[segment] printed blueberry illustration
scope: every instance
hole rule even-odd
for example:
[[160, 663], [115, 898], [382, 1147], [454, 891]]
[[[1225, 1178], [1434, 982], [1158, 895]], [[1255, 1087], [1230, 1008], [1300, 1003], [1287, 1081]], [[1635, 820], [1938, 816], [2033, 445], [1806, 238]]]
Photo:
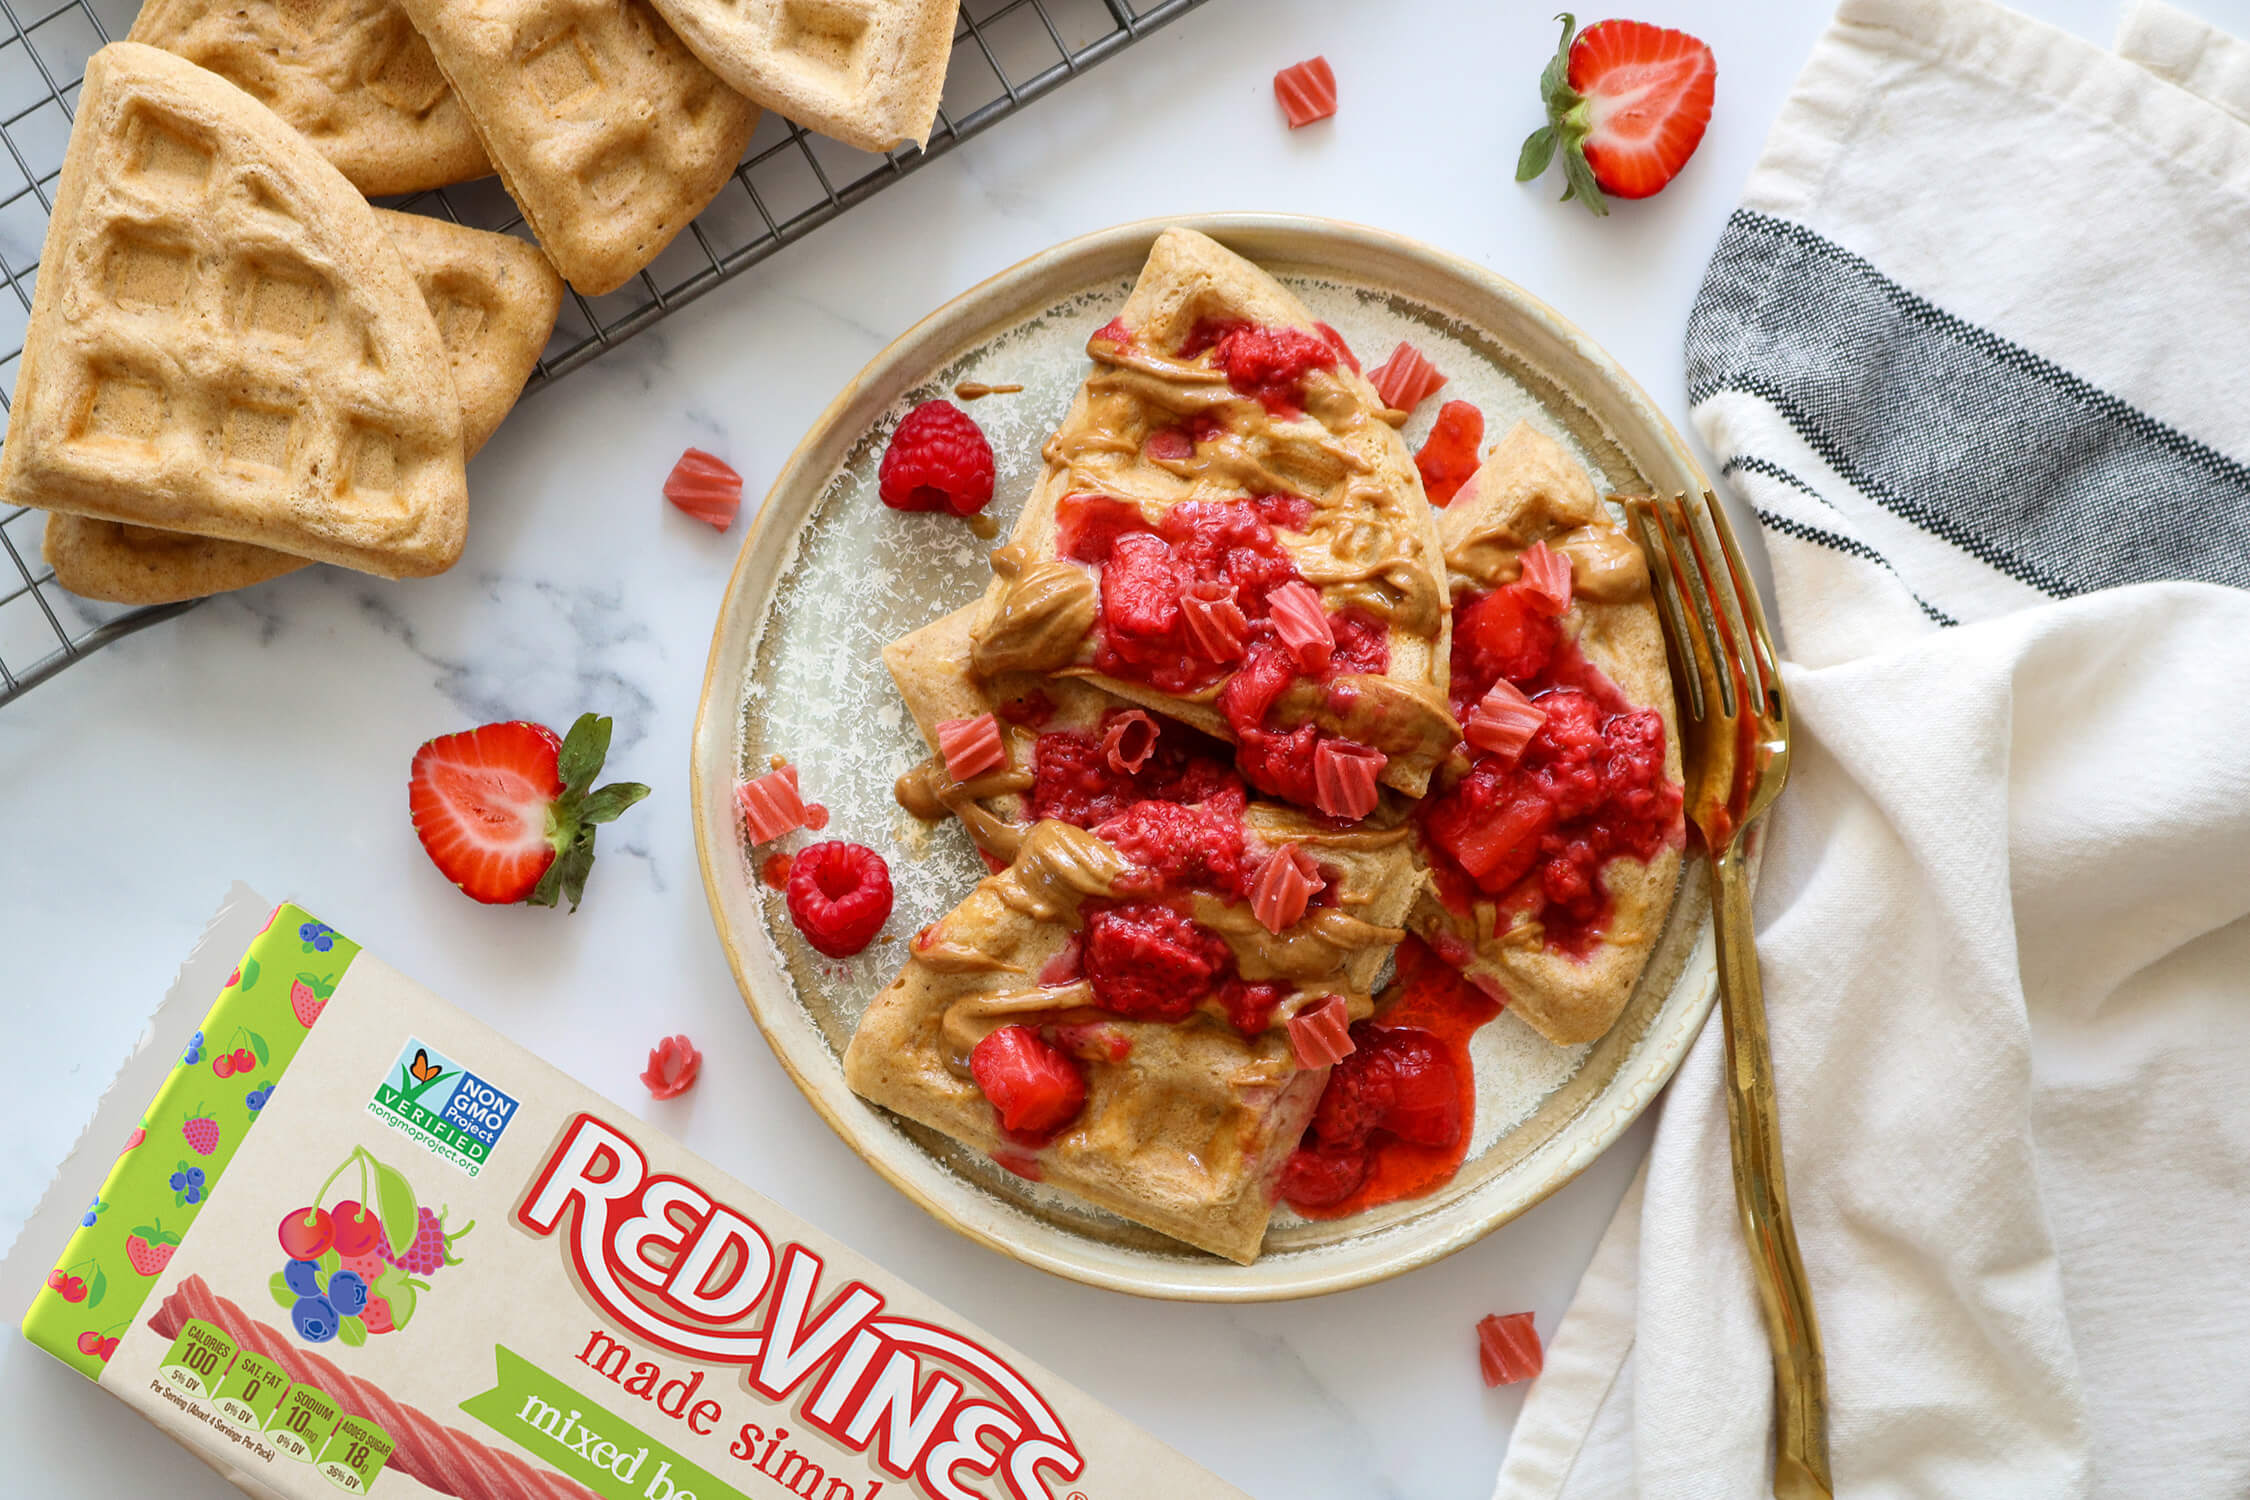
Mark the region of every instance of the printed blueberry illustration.
[[81, 1223], [83, 1227], [93, 1227], [97, 1221], [99, 1214], [106, 1209], [107, 1204], [97, 1196], [90, 1201], [88, 1207], [82, 1216]]
[[182, 1064], [186, 1066], [194, 1066], [201, 1060], [205, 1038], [203, 1031], [199, 1029], [194, 1032], [182, 1058]]

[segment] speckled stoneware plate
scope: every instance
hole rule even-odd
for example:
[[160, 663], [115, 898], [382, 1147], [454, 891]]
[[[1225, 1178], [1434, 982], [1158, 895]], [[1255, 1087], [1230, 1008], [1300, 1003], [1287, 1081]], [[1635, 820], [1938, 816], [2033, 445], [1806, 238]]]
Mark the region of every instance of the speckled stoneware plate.
[[[993, 442], [999, 474], [992, 513], [1005, 535], [1039, 472], [1039, 450], [1089, 369], [1083, 344], [1118, 309], [1163, 223], [1152, 220], [1077, 238], [1001, 273], [935, 312], [878, 355], [819, 419], [780, 473], [745, 543], [715, 630], [694, 745], [693, 790], [700, 856], [715, 922], [750, 1010], [812, 1106], [879, 1172], [945, 1224], [1031, 1265], [1096, 1285], [1171, 1299], [1256, 1300], [1308, 1296], [1386, 1278], [1460, 1249], [1558, 1189], [1619, 1136], [1671, 1074], [1707, 1014], [1716, 986], [1703, 865], [1692, 860], [1651, 964], [1617, 1027], [1593, 1045], [1558, 1049], [1505, 1013], [1473, 1043], [1479, 1104], [1467, 1161], [1450, 1185], [1422, 1199], [1327, 1223], [1277, 1212], [1258, 1262], [1237, 1267], [1010, 1174], [982, 1155], [861, 1101], [844, 1085], [839, 1058], [868, 1000], [896, 974], [908, 936], [959, 902], [985, 870], [958, 827], [920, 825], [893, 802], [893, 779], [927, 753], [879, 658], [881, 644], [975, 598], [988, 580], [987, 547], [958, 519], [885, 510], [875, 494], [882, 439], [907, 407], [971, 381], [1025, 387], [968, 406]], [[1609, 491], [1700, 491], [1706, 484], [1666, 419], [1609, 357], [1550, 309], [1482, 268], [1373, 229], [1295, 216], [1225, 215], [1183, 220], [1273, 271], [1372, 365], [1408, 337], [1451, 378], [1441, 395], [1476, 402], [1494, 440], [1522, 417], [1574, 450]], [[833, 815], [824, 834], [880, 848], [892, 867], [897, 903], [884, 940], [849, 962], [828, 961], [802, 941], [743, 838], [733, 788], [778, 753], [800, 766], [803, 791]], [[1428, 401], [1405, 432], [1418, 447], [1440, 402]]]

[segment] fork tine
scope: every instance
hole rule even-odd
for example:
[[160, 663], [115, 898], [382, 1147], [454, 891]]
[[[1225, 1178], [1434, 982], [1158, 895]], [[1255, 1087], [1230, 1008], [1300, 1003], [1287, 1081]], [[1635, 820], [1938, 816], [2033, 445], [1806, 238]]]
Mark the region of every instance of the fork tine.
[[1761, 697], [1777, 717], [1786, 717], [1786, 698], [1771, 635], [1763, 613], [1761, 599], [1742, 557], [1732, 524], [1716, 496], [1706, 489], [1704, 497], [1713, 528], [1721, 546], [1752, 647], [1752, 660], [1761, 682], [1757, 685]]
[[1624, 507], [1635, 528], [1650, 571], [1654, 596], [1670, 655], [1673, 681], [1682, 685], [1681, 699], [1689, 719], [1699, 722], [1706, 717], [1699, 672], [1695, 668], [1692, 638], [1676, 583], [1676, 563], [1652, 518], [1656, 502], [1651, 497], [1625, 497]]
[[1720, 697], [1720, 712], [1730, 719], [1742, 712], [1736, 689], [1736, 673], [1727, 667], [1732, 651], [1731, 631], [1725, 625], [1723, 605], [1715, 598], [1709, 566], [1703, 556], [1692, 517], [1682, 498], [1657, 503], [1656, 518], [1665, 535], [1675, 571], [1700, 623], [1703, 640], [1712, 659]]

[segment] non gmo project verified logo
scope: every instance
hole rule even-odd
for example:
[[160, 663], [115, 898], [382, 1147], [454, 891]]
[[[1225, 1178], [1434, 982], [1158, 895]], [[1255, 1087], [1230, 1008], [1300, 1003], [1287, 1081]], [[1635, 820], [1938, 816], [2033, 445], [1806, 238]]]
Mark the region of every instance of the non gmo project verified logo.
[[516, 1099], [411, 1035], [367, 1107], [370, 1114], [475, 1177], [519, 1107]]

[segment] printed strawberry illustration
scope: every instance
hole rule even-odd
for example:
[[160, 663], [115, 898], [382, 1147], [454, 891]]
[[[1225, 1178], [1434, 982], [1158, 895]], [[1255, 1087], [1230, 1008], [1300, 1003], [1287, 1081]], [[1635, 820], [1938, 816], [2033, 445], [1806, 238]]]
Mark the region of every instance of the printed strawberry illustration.
[[428, 1276], [445, 1266], [459, 1263], [460, 1257], [452, 1253], [452, 1242], [474, 1230], [475, 1220], [452, 1234], [445, 1231], [442, 1211], [433, 1211], [426, 1206], [419, 1209], [415, 1241], [402, 1253], [393, 1253], [387, 1244], [379, 1245], [378, 1250], [385, 1260], [413, 1275]]
[[127, 1256], [135, 1271], [145, 1277], [153, 1277], [162, 1271], [171, 1259], [180, 1241], [178, 1234], [163, 1230], [160, 1221], [134, 1229], [125, 1242]]
[[199, 1105], [194, 1115], [185, 1121], [181, 1128], [184, 1139], [193, 1151], [200, 1156], [211, 1156], [221, 1144], [221, 1134], [217, 1122]]
[[300, 973], [292, 983], [290, 997], [292, 1011], [299, 1023], [309, 1029], [319, 1017], [334, 989], [334, 981], [309, 973]]
[[129, 1135], [119, 1154], [121, 1155], [138, 1147], [146, 1139], [146, 1132], [144, 1127], [137, 1126]]
[[388, 1299], [378, 1295], [370, 1299], [361, 1315], [367, 1333], [371, 1335], [387, 1334], [395, 1329], [392, 1310]]

